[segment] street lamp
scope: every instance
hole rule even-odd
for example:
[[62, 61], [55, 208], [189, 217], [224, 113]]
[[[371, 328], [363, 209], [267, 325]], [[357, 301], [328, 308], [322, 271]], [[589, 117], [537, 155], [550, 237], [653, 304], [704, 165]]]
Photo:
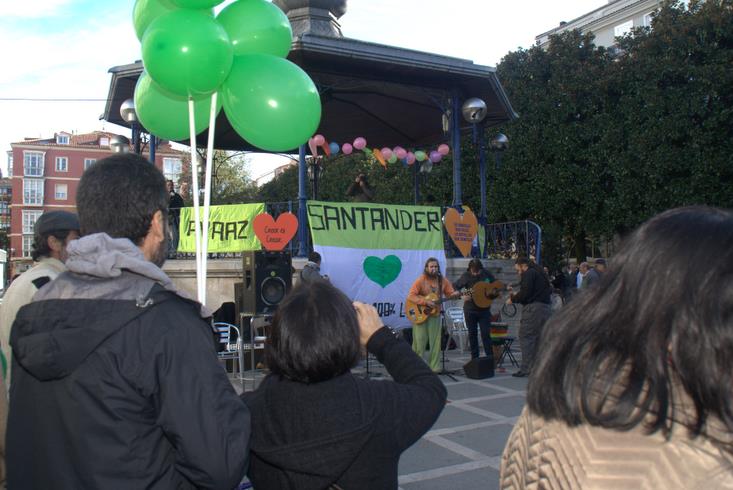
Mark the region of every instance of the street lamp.
[[135, 154], [140, 154], [141, 148], [140, 133], [134, 100], [132, 98], [124, 100], [120, 107], [120, 115], [124, 121], [131, 123], [132, 139]]
[[461, 111], [465, 121], [473, 125], [473, 133], [474, 145], [478, 145], [479, 149], [480, 194], [480, 206], [479, 221], [481, 225], [486, 225], [486, 172], [484, 142], [484, 131], [481, 125], [487, 114], [487, 106], [484, 100], [475, 97], [467, 99], [463, 104]]
[[507, 136], [501, 133], [497, 133], [490, 141], [490, 147], [494, 155], [495, 161], [495, 170], [491, 180], [491, 194], [494, 195], [494, 183], [501, 167], [503, 152], [509, 147], [509, 140]]
[[129, 148], [130, 142], [128, 138], [124, 136], [120, 135], [116, 135], [111, 137], [109, 145], [113, 152], [118, 153], [129, 153]]

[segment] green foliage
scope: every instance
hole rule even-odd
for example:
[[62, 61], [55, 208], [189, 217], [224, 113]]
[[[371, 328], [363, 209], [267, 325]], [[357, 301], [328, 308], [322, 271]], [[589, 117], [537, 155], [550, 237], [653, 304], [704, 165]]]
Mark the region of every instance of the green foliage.
[[[257, 194], [257, 186], [250, 178], [247, 169], [245, 153], [215, 150], [212, 161], [211, 205], [234, 204], [254, 201]], [[179, 186], [185, 182], [189, 190], [193, 189], [191, 173], [190, 157], [184, 164], [184, 171], [179, 180]], [[199, 187], [203, 190], [205, 181], [204, 168], [205, 164], [201, 163], [200, 168], [199, 179]], [[186, 205], [192, 205], [192, 198], [190, 193], [182, 193]], [[205, 152], [200, 152], [201, 162], [205, 161]], [[203, 198], [199, 203], [203, 205]]]
[[689, 204], [703, 204], [733, 207], [733, 43], [733, 3], [729, 0], [710, 0], [690, 3], [688, 10], [679, 2], [666, 3], [653, 20], [652, 29], [637, 29], [632, 35], [619, 40], [620, 56], [594, 46], [592, 36], [573, 31], [552, 38], [547, 52], [537, 47], [508, 54], [498, 68], [499, 76], [520, 118], [503, 129], [512, 144], [499, 177], [500, 215], [516, 219], [531, 218], [547, 229], [557, 228], [579, 246], [578, 255], [584, 255], [585, 236], [610, 236], [630, 229], [664, 209]]

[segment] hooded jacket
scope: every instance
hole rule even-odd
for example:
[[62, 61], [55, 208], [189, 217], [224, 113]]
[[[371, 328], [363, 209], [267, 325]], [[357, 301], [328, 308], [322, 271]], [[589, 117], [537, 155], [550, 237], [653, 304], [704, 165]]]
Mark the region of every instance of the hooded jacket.
[[234, 488], [242, 478], [248, 458], [249, 412], [235, 393], [216, 356], [210, 325], [202, 318], [199, 304], [178, 294], [163, 271], [145, 259], [139, 249], [127, 239], [112, 239], [105, 234], [93, 234], [69, 244], [68, 271], [41, 289], [30, 304], [20, 309], [11, 334], [14, 367], [7, 440], [8, 489], [107, 489], [130, 488], [151, 489]]
[[389, 371], [395, 381], [372, 381], [358, 378], [349, 373], [322, 382], [310, 384], [296, 382], [274, 375], [269, 375], [255, 392], [246, 393], [242, 396], [252, 412], [253, 421], [251, 465], [248, 475], [256, 489], [301, 490], [327, 489], [333, 484], [348, 490], [371, 489], [396, 489], [399, 455], [430, 429], [442, 410], [446, 399], [446, 390], [441, 381], [413, 351], [407, 343], [398, 339], [386, 327], [372, 334], [367, 347]]

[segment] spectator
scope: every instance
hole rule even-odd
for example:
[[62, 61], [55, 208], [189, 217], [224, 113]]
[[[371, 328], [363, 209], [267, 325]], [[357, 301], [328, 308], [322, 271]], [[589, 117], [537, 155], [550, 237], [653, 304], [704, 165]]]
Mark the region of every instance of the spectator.
[[600, 279], [600, 275], [586, 262], [582, 262], [579, 268], [580, 274], [582, 277], [582, 281], [579, 289], [586, 289], [597, 283]]
[[[527, 403], [508, 441], [502, 458], [500, 488], [505, 489], [543, 488], [547, 489], [650, 488], [658, 489], [733, 488], [731, 435], [733, 431], [733, 251], [733, 212], [707, 207], [689, 207], [667, 211], [647, 221], [626, 240], [601, 284], [575, 300], [549, 322], [533, 375], [528, 384]], [[690, 237], [695, 237], [695, 245], [690, 247]]]
[[320, 275], [321, 255], [317, 252], [313, 251], [309, 253], [308, 259], [300, 274], [301, 281], [305, 283], [310, 283], [324, 280], [328, 281], [328, 275]]
[[360, 173], [346, 191], [347, 196], [351, 196], [354, 202], [371, 202], [374, 198], [374, 191], [368, 182], [365, 174]]
[[599, 258], [595, 260], [595, 269], [599, 276], [600, 277], [602, 277], [605, 273], [607, 269], [606, 264], [606, 260], [602, 258]]
[[9, 388], [11, 378], [12, 355], [9, 342], [11, 333], [11, 327], [20, 308], [30, 302], [38, 290], [66, 270], [67, 248], [68, 244], [79, 237], [79, 220], [75, 214], [65, 211], [49, 211], [42, 214], [37, 220], [34, 226], [34, 233], [31, 256], [36, 263], [33, 267], [13, 280], [3, 297], [3, 301], [0, 307], [0, 326], [2, 333], [0, 340], [7, 365], [6, 378], [6, 384]]
[[[266, 347], [266, 363], [271, 371], [256, 391], [243, 394], [243, 398], [252, 412], [252, 454], [248, 477], [257, 489], [397, 489], [397, 473], [400, 454], [419, 439], [434, 423], [445, 405], [446, 391], [442, 383], [410, 348], [383, 325], [374, 307], [350, 300], [327, 281], [297, 286], [280, 305], [273, 320], [270, 339]], [[360, 358], [360, 348], [367, 348], [387, 369], [394, 381], [372, 381], [353, 376], [350, 370]]]
[[237, 396], [217, 359], [208, 311], [178, 292], [161, 268], [167, 254], [168, 199], [162, 174], [144, 158], [133, 154], [116, 154], [97, 162], [83, 174], [76, 194], [82, 237], [68, 245], [67, 271], [37, 293], [33, 302], [19, 310], [11, 337], [15, 364], [7, 434], [8, 489], [155, 489], [234, 488], [244, 475], [249, 453], [249, 411]]
[[180, 218], [181, 208], [184, 207], [184, 201], [180, 194], [175, 192], [174, 183], [172, 180], [166, 180], [166, 187], [169, 194], [169, 202], [168, 217], [171, 234], [171, 239], [168, 254], [168, 258], [175, 258], [178, 249], [180, 229]]

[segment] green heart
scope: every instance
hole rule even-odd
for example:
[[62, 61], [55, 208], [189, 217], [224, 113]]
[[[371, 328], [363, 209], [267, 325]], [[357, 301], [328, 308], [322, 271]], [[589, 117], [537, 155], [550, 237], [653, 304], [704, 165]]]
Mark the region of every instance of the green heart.
[[396, 255], [389, 255], [382, 259], [374, 256], [370, 256], [365, 259], [363, 263], [363, 269], [367, 277], [372, 281], [378, 284], [383, 288], [394, 281], [400, 274], [402, 266], [401, 260]]

